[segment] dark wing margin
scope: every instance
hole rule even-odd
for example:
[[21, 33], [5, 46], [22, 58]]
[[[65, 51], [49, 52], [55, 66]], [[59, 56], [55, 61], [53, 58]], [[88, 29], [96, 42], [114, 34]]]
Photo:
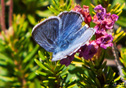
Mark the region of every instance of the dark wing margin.
[[35, 41], [42, 47], [46, 50], [50, 52], [54, 52], [55, 48], [56, 48], [56, 44], [55, 43], [57, 40], [59, 33], [59, 27], [60, 19], [57, 17], [53, 17], [49, 18], [38, 24], [33, 28], [32, 32], [32, 36]]

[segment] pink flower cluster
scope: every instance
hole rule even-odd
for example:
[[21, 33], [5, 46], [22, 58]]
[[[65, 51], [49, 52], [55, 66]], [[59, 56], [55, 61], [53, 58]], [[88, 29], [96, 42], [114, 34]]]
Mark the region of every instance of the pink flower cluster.
[[97, 5], [94, 9], [96, 13], [96, 14], [93, 18], [93, 22], [97, 25], [94, 27], [96, 30], [96, 34], [95, 32], [96, 38], [96, 42], [99, 46], [100, 47], [106, 49], [108, 47], [112, 47], [113, 44], [112, 43], [113, 38], [112, 35], [108, 34], [107, 31], [108, 30], [112, 29], [114, 24], [116, 23], [114, 22], [118, 20], [118, 16], [114, 14], [111, 15], [111, 13], [106, 13], [106, 9], [101, 6], [102, 5]]
[[112, 35], [108, 34], [107, 31], [108, 30], [112, 29], [115, 22], [116, 21], [118, 20], [118, 16], [114, 14], [111, 15], [110, 13], [106, 13], [106, 9], [101, 6], [102, 5], [97, 5], [94, 9], [96, 13], [96, 15], [94, 15], [93, 20], [93, 22], [97, 25], [94, 27], [96, 30], [96, 34], [95, 32], [96, 40], [94, 40], [90, 42], [84, 46], [81, 47], [80, 55], [78, 56], [83, 57], [86, 59], [91, 59], [97, 51], [98, 48], [100, 47], [106, 49], [108, 48], [106, 47], [112, 47], [113, 43], [112, 44], [113, 39]]
[[[111, 13], [106, 13], [106, 9], [101, 6], [102, 5], [97, 5], [94, 9], [94, 10], [96, 13], [96, 15], [94, 15], [93, 20], [93, 22], [97, 25], [94, 27], [96, 30], [95, 37], [96, 39], [92, 41], [89, 41], [89, 43], [84, 45], [85, 46], [83, 46], [78, 50], [79, 54], [79, 57], [84, 57], [84, 59], [91, 59], [94, 55], [95, 54], [96, 54], [99, 47], [106, 49], [108, 48], [106, 47], [112, 47], [113, 43], [112, 44], [113, 39], [112, 35], [108, 34], [107, 31], [113, 28], [113, 26], [115, 22], [116, 21], [118, 20], [118, 16], [114, 14], [111, 15]], [[84, 20], [86, 24], [88, 24], [90, 27], [90, 23], [92, 20], [91, 15], [89, 13], [89, 7], [84, 5], [82, 9], [79, 5], [78, 5], [74, 7], [73, 11], [76, 11], [82, 14], [85, 20]], [[71, 56], [70, 56], [66, 59], [61, 60], [60, 63], [62, 64], [66, 64], [64, 65], [68, 66], [74, 58], [74, 54]]]
[[81, 6], [78, 5], [74, 7], [73, 11], [75, 11], [81, 13], [83, 15], [85, 23], [89, 25], [90, 27], [90, 23], [92, 20], [92, 18], [90, 14], [89, 13], [89, 7], [85, 5], [84, 4], [82, 9]]
[[94, 9], [96, 13], [97, 14], [93, 17], [93, 21], [96, 25], [97, 27], [97, 25], [102, 28], [107, 29], [112, 29], [115, 22], [116, 21], [118, 20], [118, 16], [114, 14], [111, 15], [111, 13], [106, 13], [106, 9], [101, 6], [102, 5], [97, 5]]

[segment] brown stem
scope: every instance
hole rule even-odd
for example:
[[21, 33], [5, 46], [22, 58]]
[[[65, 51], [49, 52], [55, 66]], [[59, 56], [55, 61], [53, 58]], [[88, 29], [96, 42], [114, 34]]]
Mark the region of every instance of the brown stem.
[[[125, 84], [126, 86], [126, 81], [123, 77], [124, 75], [122, 71], [123, 66], [119, 63], [119, 55], [116, 45], [116, 43], [113, 43], [112, 49], [113, 55], [114, 55], [117, 68], [119, 71], [119, 73], [121, 77], [121, 79]], [[114, 30], [115, 29], [110, 30], [110, 34], [111, 34], [115, 31]]]
[[1, 29], [5, 32], [6, 32], [5, 19], [5, 5], [4, 0], [1, 0]]
[[125, 81], [123, 77], [124, 75], [122, 71], [123, 66], [120, 64], [118, 60], [119, 60], [119, 56], [118, 51], [115, 44], [113, 44], [112, 48], [113, 56], [114, 54], [116, 64], [119, 71], [120, 77], [121, 75], [121, 80], [125, 83], [126, 83], [126, 79]]
[[0, 10], [0, 27], [1, 25], [1, 8]]
[[15, 60], [14, 63], [17, 68], [22, 74], [21, 76], [18, 76], [18, 79], [21, 84], [21, 88], [28, 88], [28, 86], [26, 84], [26, 80], [24, 75], [25, 75], [23, 71], [22, 70], [21, 62], [19, 62]]
[[22, 83], [22, 88], [27, 88], [26, 83], [26, 81], [24, 76], [23, 74]]
[[13, 8], [13, 0], [10, 0], [10, 4], [9, 13], [9, 26], [12, 26], [12, 20]]
[[100, 58], [101, 52], [102, 52], [102, 48], [100, 47], [99, 47], [96, 54], [97, 59]]

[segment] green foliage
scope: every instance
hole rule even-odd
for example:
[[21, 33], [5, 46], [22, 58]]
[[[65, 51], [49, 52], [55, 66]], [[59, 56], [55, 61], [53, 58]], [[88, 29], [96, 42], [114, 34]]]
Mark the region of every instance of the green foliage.
[[126, 80], [126, 48], [122, 48], [121, 53], [121, 59], [120, 59], [123, 65], [124, 66], [122, 71], [123, 71], [124, 76], [124, 80]]
[[46, 8], [52, 3], [51, 0], [13, 0], [14, 4], [14, 7], [18, 7], [18, 10], [17, 8], [13, 8], [13, 13], [16, 14], [20, 14], [18, 13], [23, 14], [25, 13], [28, 24], [30, 24], [28, 27], [32, 26], [30, 27], [32, 27], [39, 21], [41, 21], [39, 20], [45, 17], [47, 17], [53, 14]]
[[126, 36], [126, 34], [122, 29], [121, 31], [121, 27], [120, 27], [116, 30], [117, 31], [113, 33], [114, 38], [113, 41], [113, 42], [117, 42], [116, 43], [125, 36]]
[[[55, 86], [56, 87], [58, 88], [64, 85], [64, 80], [66, 76], [67, 72], [68, 74], [68, 69], [63, 65], [62, 65], [58, 62], [52, 62], [49, 58], [49, 56], [47, 52], [43, 50], [42, 51], [38, 51], [39, 57], [39, 61], [38, 59], [34, 59], [37, 64], [40, 68], [38, 70], [37, 69], [35, 73], [38, 75], [39, 75], [41, 82], [42, 87], [47, 87], [51, 88]], [[45, 55], [46, 53], [46, 57]]]
[[36, 14], [36, 10], [40, 10], [44, 8], [46, 8], [44, 10], [48, 9], [46, 7], [51, 4], [51, 0], [14, 0], [14, 7], [20, 7], [17, 9], [18, 8], [14, 8], [14, 13], [19, 14], [17, 13], [22, 13], [35, 15]]
[[[71, 65], [70, 64], [67, 68], [65, 65], [60, 65], [60, 61], [54, 62], [51, 61], [52, 53], [46, 52], [43, 48], [39, 49], [39, 45], [36, 45], [32, 40], [31, 35], [32, 27], [38, 23], [42, 18], [47, 17], [52, 15], [52, 12], [56, 15], [63, 11], [70, 11], [75, 5], [75, 4], [74, 0], [14, 0], [14, 12], [15, 14], [21, 13], [19, 14], [25, 13], [25, 15], [14, 15], [13, 18], [13, 26], [8, 29], [6, 33], [0, 32], [0, 37], [2, 33], [2, 37], [0, 40], [0, 87], [3, 88], [55, 88], [60, 88], [58, 87], [65, 88], [114, 88], [118, 80], [120, 80], [120, 76], [117, 77], [116, 74], [111, 67], [107, 66], [105, 61], [104, 60], [107, 50], [106, 51], [106, 52], [102, 50], [101, 52], [102, 52], [99, 57], [95, 57], [91, 60], [88, 61], [78, 57], [78, 52], [75, 56], [74, 60]], [[109, 12], [120, 15], [119, 21], [115, 22], [121, 26], [125, 27], [125, 23], [126, 19], [124, 10], [126, 9], [125, 2], [124, 0], [81, 0], [80, 4], [81, 6], [86, 5], [90, 6], [89, 7], [90, 13], [94, 13], [93, 9], [96, 5], [100, 4], [104, 7], [107, 8], [107, 12]], [[120, 26], [113, 34], [114, 38], [113, 42], [116, 43], [120, 41], [126, 34]], [[126, 50], [124, 47], [121, 51], [121, 61], [124, 66], [123, 71], [125, 81], [126, 79], [126, 53], [125, 55]], [[125, 88], [123, 82], [116, 86], [118, 88]], [[19, 7], [18, 9], [16, 8], [15, 7]]]
[[[116, 23], [118, 23], [120, 25], [124, 27], [126, 27], [125, 23], [126, 23], [126, 17], [125, 14], [126, 14], [126, 11], [125, 11], [126, 10], [126, 5], [125, 4], [126, 4], [126, 1], [125, 0], [113, 0], [112, 5], [114, 7], [117, 5], [117, 7], [116, 8], [119, 8], [118, 10], [116, 10], [116, 12], [119, 12], [120, 10], [121, 13], [119, 19]], [[115, 5], [115, 6], [114, 5]], [[120, 7], [120, 8], [119, 7]]]
[[117, 14], [119, 16], [122, 12], [123, 9], [125, 5], [125, 3], [122, 4], [124, 5], [120, 5], [118, 2], [116, 5], [111, 8], [109, 6], [109, 5], [112, 6], [109, 4], [108, 6], [109, 10], [108, 8], [107, 11], [112, 13], [113, 14]]
[[82, 88], [103, 88], [114, 87], [114, 85], [118, 79], [115, 79], [115, 74], [113, 70], [109, 67], [106, 67], [106, 62], [104, 62], [104, 58], [105, 52], [106, 51], [102, 50], [102, 53], [101, 53], [99, 58], [96, 59], [95, 57], [94, 60], [88, 60], [90, 61], [84, 60], [80, 61], [84, 63], [83, 64], [82, 67], [81, 67], [83, 71], [80, 72], [82, 73], [76, 74], [79, 78], [78, 86]]
[[[125, 0], [114, 0], [112, 3], [113, 6], [117, 4], [118, 3], [122, 5], [125, 3], [126, 3]], [[125, 10], [126, 8], [126, 4], [124, 8]]]
[[[107, 3], [101, 6], [106, 7], [107, 12], [111, 13], [112, 14], [117, 14], [119, 16], [122, 12], [125, 5], [125, 3], [122, 4], [124, 5], [122, 5], [118, 3], [113, 6], [112, 5], [111, 3], [110, 5], [108, 0], [105, 0], [104, 4], [106, 2]], [[93, 9], [95, 7], [92, 3], [91, 5]], [[101, 3], [98, 1], [99, 4], [103, 4], [104, 3]], [[95, 13], [94, 11], [93, 13]], [[103, 2], [103, 1], [102, 0], [102, 2]]]
[[[7, 29], [6, 35], [5, 33], [2, 33], [3, 37], [3, 39], [0, 39], [0, 65], [3, 72], [5, 69], [5, 72], [0, 73], [0, 80], [4, 83], [4, 87], [24, 87], [29, 86], [32, 81], [31, 80], [35, 79], [36, 81], [36, 76], [34, 72], [37, 68], [34, 64], [34, 58], [35, 54], [37, 51], [39, 47], [38, 45], [34, 45], [31, 40], [30, 42], [31, 36], [31, 31], [28, 30], [28, 23], [29, 22], [25, 21], [25, 15], [14, 15], [13, 27], [10, 27], [8, 31]], [[8, 85], [5, 84], [7, 83]], [[2, 87], [1, 85], [0, 87]]]
[[75, 6], [72, 2], [72, 0], [64, 0], [66, 1], [62, 0], [52, 0], [52, 5], [49, 5], [51, 6], [47, 8], [54, 13], [56, 15], [57, 15], [61, 12], [65, 11], [69, 11]]

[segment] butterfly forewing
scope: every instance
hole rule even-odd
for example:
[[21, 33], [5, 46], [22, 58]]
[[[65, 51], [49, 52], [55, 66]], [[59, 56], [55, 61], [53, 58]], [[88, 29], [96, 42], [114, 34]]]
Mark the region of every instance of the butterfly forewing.
[[60, 34], [61, 40], [63, 39], [67, 39], [68, 36], [73, 34], [73, 33], [77, 31], [82, 27], [82, 23], [84, 20], [84, 19], [81, 14], [78, 13], [73, 11], [69, 11], [71, 12], [62, 12], [59, 16], [62, 22], [62, 26], [60, 30]]
[[36, 26], [33, 28], [33, 30], [32, 35], [35, 41], [42, 47], [46, 50], [50, 52], [54, 52], [54, 51], [57, 46], [55, 42], [58, 40], [59, 32], [58, 34], [59, 30], [59, 26], [60, 20], [58, 17], [54, 17], [50, 18], [40, 23]]

